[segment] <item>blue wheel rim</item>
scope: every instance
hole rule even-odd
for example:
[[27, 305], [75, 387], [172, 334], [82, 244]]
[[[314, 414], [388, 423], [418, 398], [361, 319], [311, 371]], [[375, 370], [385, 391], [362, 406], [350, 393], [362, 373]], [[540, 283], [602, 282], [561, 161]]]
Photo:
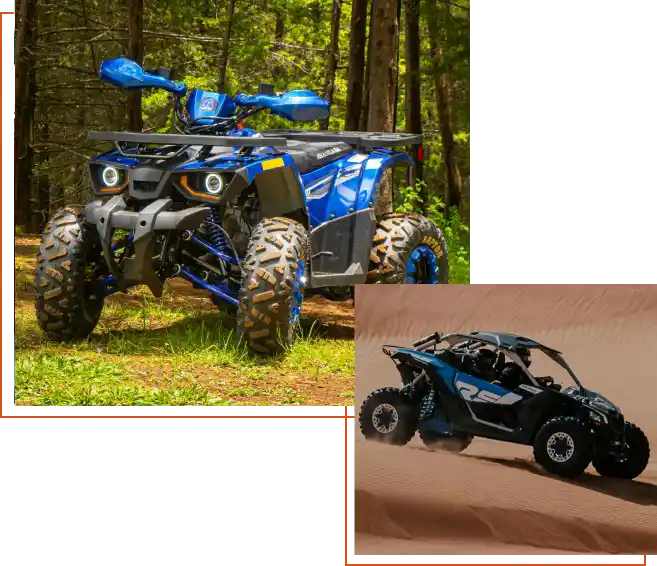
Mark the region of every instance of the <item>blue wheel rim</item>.
[[[432, 249], [427, 244], [422, 244], [413, 249], [406, 264], [406, 273], [405, 284], [437, 284], [439, 280], [439, 273], [438, 258]], [[418, 278], [423, 274], [427, 281], [418, 282]]]
[[303, 296], [305, 285], [305, 263], [303, 260], [299, 260], [296, 271], [295, 276], [292, 300], [292, 305], [290, 315], [290, 324], [293, 330], [299, 320], [303, 300]]

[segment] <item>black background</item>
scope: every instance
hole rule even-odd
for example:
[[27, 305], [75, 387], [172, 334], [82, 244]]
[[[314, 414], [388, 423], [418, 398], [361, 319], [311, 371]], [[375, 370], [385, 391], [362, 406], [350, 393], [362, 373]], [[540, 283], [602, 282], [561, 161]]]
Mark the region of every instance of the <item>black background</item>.
[[512, 0], [503, 2], [477, 2], [473, 12], [473, 128], [477, 133], [472, 155], [472, 279], [657, 279], [655, 212], [654, 72], [654, 2], [556, 2]]

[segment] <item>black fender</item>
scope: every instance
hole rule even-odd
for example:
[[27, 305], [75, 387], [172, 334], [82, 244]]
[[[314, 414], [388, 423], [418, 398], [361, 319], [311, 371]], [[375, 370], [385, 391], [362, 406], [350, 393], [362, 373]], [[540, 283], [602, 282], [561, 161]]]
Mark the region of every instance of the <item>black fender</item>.
[[220, 206], [225, 205], [230, 201], [241, 195], [246, 189], [255, 191], [260, 203], [260, 207], [263, 217], [270, 217], [283, 216], [292, 218], [303, 223], [306, 229], [309, 229], [309, 220], [305, 202], [304, 193], [295, 169], [291, 166], [284, 166], [261, 171], [249, 180], [249, 174], [246, 167], [236, 170], [233, 177], [226, 188], [219, 202]]

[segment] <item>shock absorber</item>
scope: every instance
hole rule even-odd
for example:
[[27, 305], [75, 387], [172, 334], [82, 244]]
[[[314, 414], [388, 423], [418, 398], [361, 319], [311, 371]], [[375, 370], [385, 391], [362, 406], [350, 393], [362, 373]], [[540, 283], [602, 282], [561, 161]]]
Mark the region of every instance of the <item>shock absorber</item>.
[[215, 208], [210, 208], [206, 219], [208, 223], [208, 235], [211, 245], [222, 252], [226, 252], [227, 244], [223, 230], [221, 228], [221, 217], [219, 211]]
[[424, 398], [421, 405], [419, 419], [421, 420], [426, 419], [431, 417], [434, 411], [435, 407], [435, 403], [434, 399], [435, 395], [435, 390], [432, 388], [430, 392]]

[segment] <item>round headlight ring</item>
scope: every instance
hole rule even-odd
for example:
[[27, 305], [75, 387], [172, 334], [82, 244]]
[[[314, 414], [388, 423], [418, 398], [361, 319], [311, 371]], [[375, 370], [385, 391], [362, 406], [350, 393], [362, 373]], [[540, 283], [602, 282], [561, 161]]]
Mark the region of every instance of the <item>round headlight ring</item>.
[[223, 190], [224, 186], [224, 182], [222, 178], [219, 174], [211, 173], [206, 175], [204, 184], [207, 192], [214, 195], [219, 194]]
[[117, 185], [119, 181], [120, 177], [118, 170], [114, 167], [108, 166], [103, 169], [102, 174], [102, 179], [105, 185], [109, 187], [112, 187]]

